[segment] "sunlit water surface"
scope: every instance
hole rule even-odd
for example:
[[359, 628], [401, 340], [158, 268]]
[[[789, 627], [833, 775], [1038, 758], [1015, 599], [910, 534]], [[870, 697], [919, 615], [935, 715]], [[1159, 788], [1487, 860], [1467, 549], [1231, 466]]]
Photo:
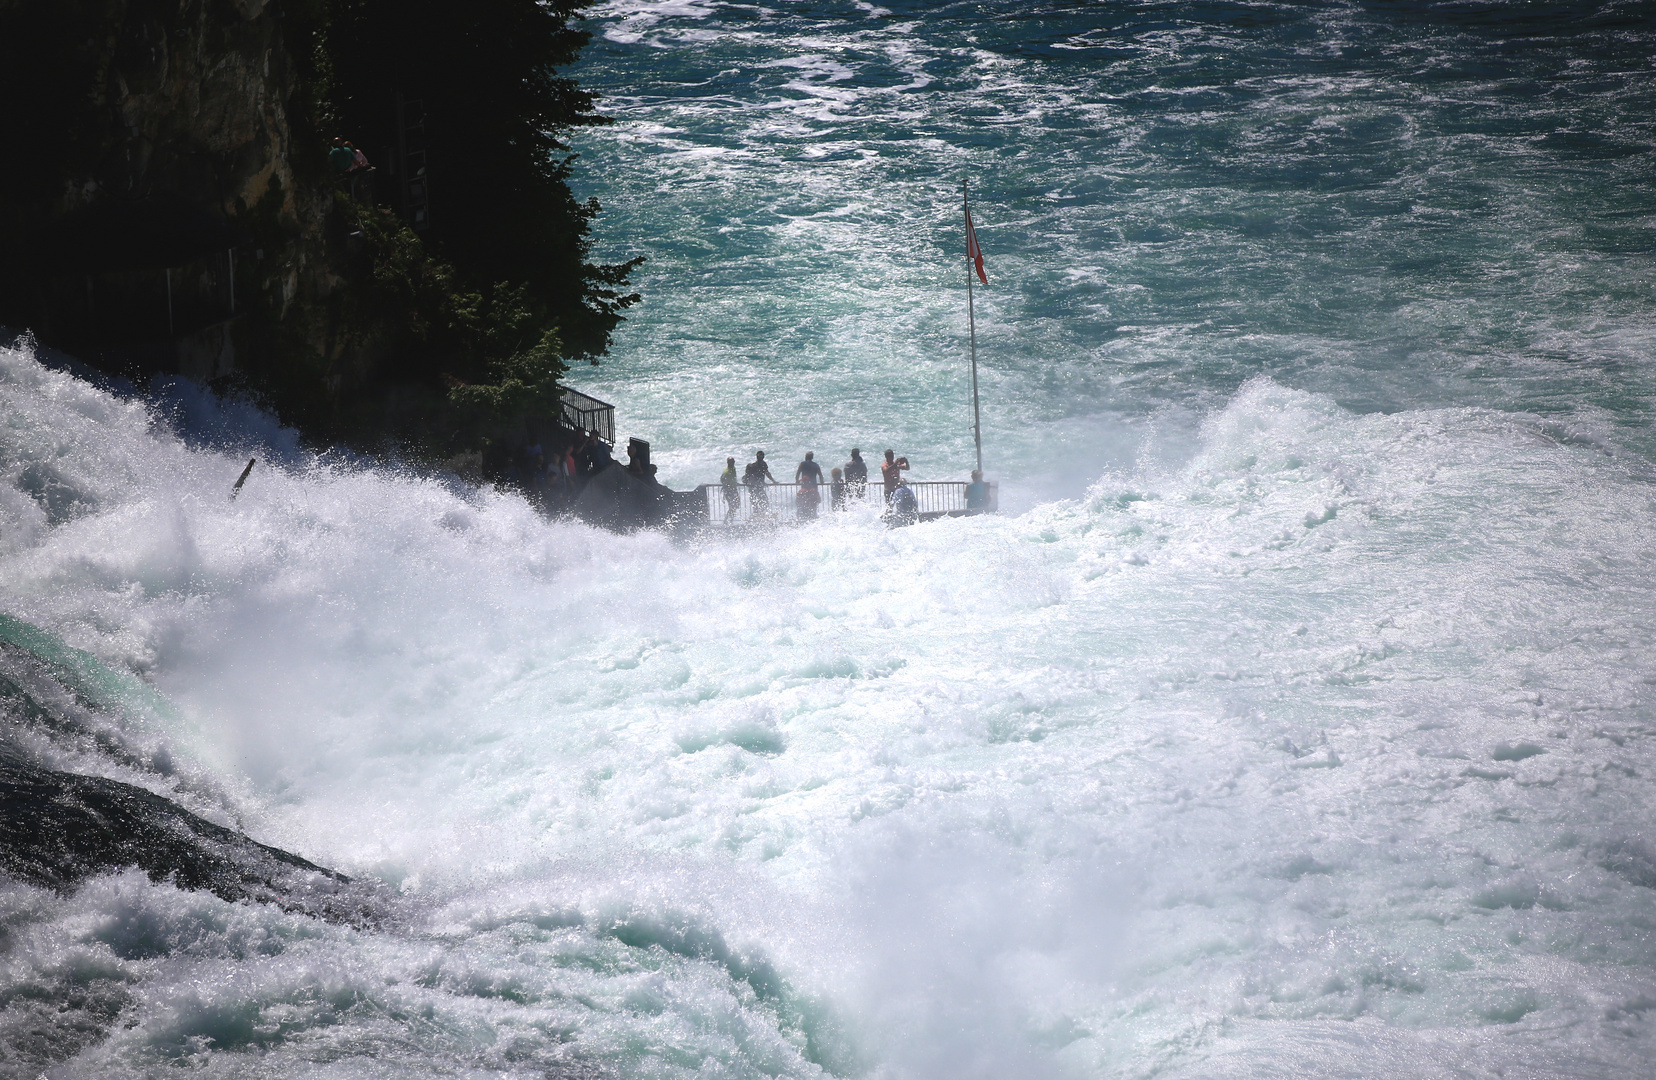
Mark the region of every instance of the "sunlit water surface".
[[[7, 1030], [52, 995], [104, 994], [120, 1020], [51, 1076], [389, 1076], [846, 1077], [1632, 1077], [1656, 1054], [1656, 624], [1652, 258], [1656, 27], [1644, 6], [630, 3], [601, 9], [581, 77], [618, 123], [578, 134], [580, 193], [600, 197], [599, 253], [648, 256], [637, 307], [604, 364], [573, 375], [647, 440], [673, 487], [712, 481], [726, 457], [899, 449], [922, 479], [963, 478], [972, 450], [958, 183], [969, 176], [991, 284], [976, 294], [986, 463], [1008, 513], [886, 531], [869, 510], [772, 536], [681, 542], [542, 520], [514, 495], [306, 452], [269, 420], [174, 385], [117, 396], [43, 366], [27, 342], [0, 354], [0, 608], [156, 689], [128, 717], [228, 794], [202, 812], [403, 895], [395, 926], [361, 933], [117, 874], [66, 898], [14, 885], [0, 895]], [[224, 495], [250, 452], [266, 459], [233, 504]], [[158, 778], [75, 762], [165, 792]]]

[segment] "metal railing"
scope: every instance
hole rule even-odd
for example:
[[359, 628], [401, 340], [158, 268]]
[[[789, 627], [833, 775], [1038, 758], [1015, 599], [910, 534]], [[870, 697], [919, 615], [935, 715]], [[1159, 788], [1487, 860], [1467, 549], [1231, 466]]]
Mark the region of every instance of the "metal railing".
[[[829, 515], [834, 512], [831, 486], [826, 483], [816, 487], [817, 499], [814, 503], [799, 497], [804, 485], [792, 481], [752, 487], [744, 485], [729, 490], [718, 484], [702, 484], [695, 490], [701, 495], [708, 522], [717, 525], [726, 524], [793, 523]], [[915, 495], [920, 518], [925, 519], [995, 511], [998, 503], [998, 483], [987, 483], [986, 504], [981, 507], [968, 507], [966, 481], [910, 482], [908, 486]], [[859, 496], [856, 489], [848, 486], [845, 502], [846, 509], [862, 506], [884, 507], [884, 487], [876, 483], [867, 486], [865, 493]]]
[[614, 406], [572, 389], [565, 387], [562, 398], [562, 413], [565, 423], [579, 430], [593, 432], [596, 436], [612, 446], [615, 442]]

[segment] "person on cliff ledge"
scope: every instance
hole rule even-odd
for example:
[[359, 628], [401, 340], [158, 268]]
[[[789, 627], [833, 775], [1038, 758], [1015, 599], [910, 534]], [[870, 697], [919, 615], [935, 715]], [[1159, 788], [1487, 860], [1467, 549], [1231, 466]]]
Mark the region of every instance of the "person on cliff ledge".
[[348, 147], [342, 138], [337, 137], [332, 140], [332, 147], [328, 152], [327, 157], [330, 165], [336, 173], [342, 176], [351, 172], [356, 166], [356, 155], [352, 149]]

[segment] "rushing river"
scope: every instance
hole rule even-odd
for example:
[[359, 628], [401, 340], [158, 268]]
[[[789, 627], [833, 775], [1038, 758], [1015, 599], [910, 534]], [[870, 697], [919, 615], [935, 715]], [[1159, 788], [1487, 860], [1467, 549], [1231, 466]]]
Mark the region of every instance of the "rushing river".
[[[1006, 513], [888, 531], [862, 510], [772, 536], [687, 543], [542, 520], [516, 496], [305, 451], [269, 420], [176, 385], [119, 397], [43, 365], [28, 342], [0, 352], [0, 609], [154, 688], [130, 709], [189, 774], [216, 783], [251, 836], [400, 891], [400, 917], [380, 932], [328, 925], [120, 874], [65, 897], [13, 884], [0, 891], [0, 1027], [11, 1036], [53, 995], [105, 995], [112, 1027], [51, 1076], [448, 1077], [832, 1077], [909, 1080], [1105, 1077], [1632, 1077], [1656, 1054], [1656, 23], [1648, 4], [886, 4], [619, 0], [595, 12], [581, 78], [617, 124], [579, 133], [578, 183], [601, 200], [599, 255], [651, 257], [611, 356], [573, 382], [618, 406], [620, 432], [649, 438], [668, 484], [688, 488], [761, 447], [779, 465], [897, 448], [921, 479], [963, 479], [972, 451], [959, 183], [969, 177], [990, 284], [976, 293], [985, 459]], [[266, 459], [234, 503], [224, 495], [250, 453]]]

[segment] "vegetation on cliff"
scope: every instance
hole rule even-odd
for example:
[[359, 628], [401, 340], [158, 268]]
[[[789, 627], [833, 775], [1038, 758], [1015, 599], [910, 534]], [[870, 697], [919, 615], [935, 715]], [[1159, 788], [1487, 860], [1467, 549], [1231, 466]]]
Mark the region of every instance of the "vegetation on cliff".
[[[589, 39], [577, 21], [590, 0], [377, 0], [0, 0], [0, 93], [15, 104], [0, 119], [15, 164], [0, 179], [0, 248], [5, 249], [0, 320], [97, 361], [135, 371], [176, 368], [242, 385], [315, 438], [372, 443], [387, 439], [441, 454], [522, 433], [524, 419], [553, 411], [566, 362], [603, 355], [625, 308], [639, 299], [625, 287], [636, 260], [608, 265], [593, 259], [590, 229], [599, 207], [572, 194], [570, 132], [603, 122], [592, 95], [562, 73]], [[56, 219], [105, 200], [140, 200], [156, 193], [176, 195], [247, 230], [233, 266], [236, 314], [213, 355], [186, 363], [114, 318], [111, 297], [143, 300], [141, 275], [82, 284], [80, 263], [58, 281], [37, 281], [38, 235]], [[419, 102], [427, 215], [409, 213], [406, 103]], [[371, 184], [344, 184], [329, 166], [325, 151], [334, 135], [351, 140], [377, 166]], [[169, 272], [167, 303], [187, 303], [190, 289], [219, 296], [223, 271], [203, 263]]]
[[556, 72], [574, 61], [590, 35], [570, 22], [591, 0], [467, 0], [333, 0], [322, 43], [327, 59], [326, 98], [334, 123], [361, 147], [396, 148], [394, 94], [422, 101], [436, 161], [447, 163], [434, 183], [434, 207], [427, 235], [466, 277], [487, 287], [502, 281], [520, 284], [529, 303], [559, 326], [564, 341], [575, 356], [602, 354], [621, 309], [636, 298], [620, 295], [631, 263], [611, 267], [590, 262], [589, 225], [600, 209], [595, 201], [577, 202], [569, 187], [570, 149], [564, 140], [573, 128], [609, 122], [594, 111], [595, 95]]

